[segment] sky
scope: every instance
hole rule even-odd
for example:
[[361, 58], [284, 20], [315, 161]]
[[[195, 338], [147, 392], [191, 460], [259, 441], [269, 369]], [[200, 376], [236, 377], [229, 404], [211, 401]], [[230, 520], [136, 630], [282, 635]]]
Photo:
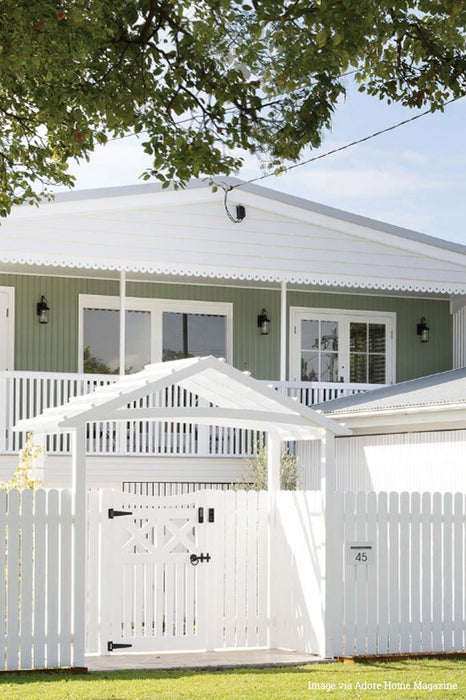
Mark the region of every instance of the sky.
[[[430, 114], [388, 133], [308, 165], [304, 165], [278, 177], [271, 177], [257, 184], [369, 217], [443, 238], [466, 244], [466, 195], [465, 186], [466, 164], [466, 136], [465, 132], [466, 98], [445, 107], [444, 113]], [[414, 115], [416, 111], [360, 94], [349, 85], [347, 99], [339, 105], [335, 113], [332, 128], [325, 136], [320, 150], [303, 152], [302, 160], [366, 136]], [[125, 138], [100, 147], [91, 157], [90, 163], [70, 166], [77, 179], [75, 189], [82, 189], [133, 184], [140, 182], [139, 175], [151, 163], [136, 138]], [[262, 175], [255, 158], [248, 157], [238, 177], [246, 180]]]

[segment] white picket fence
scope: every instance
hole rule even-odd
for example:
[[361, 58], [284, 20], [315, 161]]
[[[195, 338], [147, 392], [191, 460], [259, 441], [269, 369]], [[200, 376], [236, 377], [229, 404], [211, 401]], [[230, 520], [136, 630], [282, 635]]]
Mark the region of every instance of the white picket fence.
[[41, 490], [34, 491], [0, 491], [0, 631], [0, 670], [7, 670], [67, 666], [73, 665], [72, 617], [72, 586], [71, 569], [72, 535], [71, 494], [69, 490]]
[[[271, 499], [267, 493], [209, 490], [166, 497], [146, 496], [107, 490], [89, 493], [86, 626], [88, 653], [107, 653], [108, 642], [132, 644], [132, 651], [280, 647], [320, 654], [326, 637], [333, 639], [335, 655], [385, 654], [461, 650], [466, 649], [466, 494], [334, 493], [331, 497], [327, 522], [332, 544], [327, 543], [321, 492], [280, 492]], [[36, 668], [76, 665], [73, 629], [71, 491], [42, 490], [0, 492], [0, 609], [1, 669]], [[327, 606], [332, 615], [325, 630], [324, 580], [331, 575]], [[109, 518], [109, 509], [129, 511], [129, 516]], [[190, 555], [211, 555], [194, 567]]]
[[[336, 655], [383, 654], [461, 650], [466, 649], [466, 572], [466, 494], [412, 493], [355, 493], [335, 494], [334, 515], [340, 549], [336, 554], [335, 578], [344, 585], [336, 584], [334, 608]], [[362, 561], [350, 563], [348, 547], [353, 543], [372, 545], [366, 556], [373, 559], [367, 564]]]

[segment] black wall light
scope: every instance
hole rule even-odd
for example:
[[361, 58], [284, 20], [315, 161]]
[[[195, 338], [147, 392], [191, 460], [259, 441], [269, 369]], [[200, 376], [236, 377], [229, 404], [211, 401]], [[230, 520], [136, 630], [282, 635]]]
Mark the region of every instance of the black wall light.
[[270, 332], [270, 326], [271, 322], [267, 315], [265, 308], [263, 308], [261, 312], [257, 318], [257, 325], [260, 330], [260, 335], [268, 335]]
[[238, 222], [239, 222], [243, 221], [246, 216], [246, 211], [244, 206], [239, 204], [237, 205], [236, 206], [236, 218]]
[[40, 324], [47, 324], [49, 320], [49, 314], [50, 308], [46, 299], [45, 296], [41, 296], [40, 300], [37, 304], [36, 311]]
[[429, 337], [430, 329], [427, 325], [425, 317], [421, 317], [421, 322], [417, 324], [417, 335], [420, 336], [420, 342], [425, 343], [429, 342]]

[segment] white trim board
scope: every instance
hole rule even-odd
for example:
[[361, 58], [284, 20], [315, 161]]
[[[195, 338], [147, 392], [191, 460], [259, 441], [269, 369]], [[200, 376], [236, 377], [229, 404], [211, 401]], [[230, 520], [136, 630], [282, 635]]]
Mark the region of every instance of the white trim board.
[[5, 357], [5, 366], [0, 365], [0, 370], [14, 370], [14, 351], [15, 311], [15, 288], [7, 286], [0, 286], [0, 294], [2, 298], [2, 304], [0, 304], [0, 311], [1, 315], [0, 322], [0, 342], [7, 347], [3, 356], [3, 349], [0, 358]]

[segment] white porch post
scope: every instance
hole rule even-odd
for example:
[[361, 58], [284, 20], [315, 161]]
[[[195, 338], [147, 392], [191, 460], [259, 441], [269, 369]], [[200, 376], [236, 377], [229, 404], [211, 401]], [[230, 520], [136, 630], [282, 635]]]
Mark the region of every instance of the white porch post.
[[280, 463], [281, 443], [279, 438], [275, 434], [267, 433], [267, 463], [268, 485], [268, 505], [269, 511], [268, 516], [268, 559], [267, 592], [268, 648], [273, 648], [275, 645], [276, 624], [274, 582], [275, 578], [273, 548], [273, 544], [275, 539], [277, 504], [277, 493], [280, 489]]
[[287, 285], [285, 281], [281, 281], [280, 311], [280, 381], [282, 382], [286, 381], [287, 375]]
[[333, 506], [336, 480], [335, 475], [335, 437], [333, 433], [324, 430], [321, 445], [321, 481], [322, 511], [324, 534], [324, 550], [323, 575], [321, 587], [321, 593], [323, 616], [323, 637], [320, 644], [321, 648], [321, 656], [325, 658], [332, 658], [334, 654], [334, 631], [335, 627], [333, 617], [334, 602], [335, 598], [333, 594], [336, 586], [341, 586], [341, 581], [336, 581], [333, 568], [333, 563], [337, 554], [338, 543], [336, 541], [334, 523], [335, 516]]
[[125, 375], [126, 345], [126, 273], [123, 269], [120, 273], [120, 309], [119, 342], [119, 355], [120, 375]]
[[72, 666], [82, 668], [85, 664], [85, 632], [86, 610], [86, 546], [87, 526], [86, 455], [85, 451], [86, 433], [86, 426], [82, 426], [71, 432], [72, 466], [72, 520], [73, 524], [72, 551], [72, 623], [73, 635]]

